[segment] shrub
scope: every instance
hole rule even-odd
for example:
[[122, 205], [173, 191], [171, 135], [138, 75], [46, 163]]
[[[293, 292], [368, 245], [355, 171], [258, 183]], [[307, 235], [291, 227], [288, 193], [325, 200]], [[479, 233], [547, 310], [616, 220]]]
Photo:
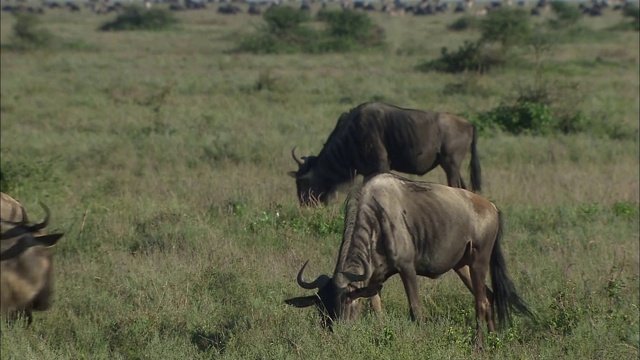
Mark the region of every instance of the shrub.
[[375, 25], [366, 14], [357, 12], [324, 10], [318, 13], [317, 19], [326, 23], [326, 30], [320, 31], [310, 27], [306, 24], [310, 19], [305, 12], [286, 6], [271, 7], [264, 15], [265, 26], [258, 28], [256, 32], [242, 38], [239, 45], [239, 50], [257, 53], [285, 53], [300, 52], [313, 53], [346, 52], [382, 44], [384, 36], [384, 31]]
[[632, 23], [631, 21], [632, 26], [635, 31], [640, 31], [640, 8], [639, 6], [634, 4], [629, 6], [625, 8], [623, 16], [627, 17], [631, 17], [632, 19]]
[[568, 27], [574, 25], [582, 18], [582, 14], [579, 9], [575, 6], [566, 2], [555, 1], [551, 3], [553, 11], [556, 15], [557, 19], [550, 21], [550, 25], [555, 28], [561, 28]]
[[529, 15], [523, 9], [500, 8], [490, 12], [485, 19], [481, 20], [481, 42], [485, 42], [489, 43], [496, 42], [501, 44], [503, 53], [506, 53], [511, 47], [525, 43], [531, 30], [530, 19]]
[[12, 46], [18, 49], [24, 50], [38, 48], [48, 47], [51, 43], [53, 39], [53, 35], [47, 30], [39, 28], [40, 24], [40, 20], [35, 15], [28, 13], [17, 13], [17, 20], [13, 27], [13, 37]]
[[548, 106], [542, 104], [536, 103], [523, 102], [515, 105], [501, 105], [490, 111], [478, 114], [476, 118], [471, 121], [482, 131], [490, 130], [496, 128], [502, 131], [514, 134], [521, 134], [525, 133], [536, 134], [546, 134], [550, 132], [554, 119]]
[[366, 14], [357, 12], [347, 11], [334, 11], [335, 14], [327, 17], [328, 28], [327, 31], [329, 36], [334, 38], [347, 39], [356, 42], [365, 46], [373, 46], [378, 45], [382, 42], [382, 38], [384, 34], [382, 28], [376, 28], [372, 21]]
[[264, 13], [263, 18], [267, 25], [268, 32], [274, 35], [281, 36], [285, 36], [290, 33], [296, 31], [302, 23], [309, 20], [308, 14], [304, 12], [289, 6], [272, 6]]
[[454, 31], [460, 31], [472, 29], [476, 29], [480, 28], [480, 21], [478, 17], [472, 16], [463, 16], [458, 19], [448, 26], [448, 29]]
[[497, 130], [516, 135], [522, 134], [545, 135], [558, 132], [566, 133], [575, 133], [584, 131], [588, 124], [588, 120], [581, 112], [577, 111], [570, 114], [557, 114], [550, 106], [541, 103], [526, 101], [519, 101], [512, 105], [503, 104], [494, 109], [473, 116], [468, 116], [469, 120], [478, 128], [480, 132], [485, 133]]
[[478, 42], [465, 41], [456, 52], [449, 52], [445, 46], [441, 50], [441, 57], [437, 59], [429, 61], [417, 67], [420, 71], [435, 71], [453, 73], [457, 73], [467, 71], [476, 71], [482, 73], [487, 71], [494, 67], [504, 65], [505, 61], [499, 56], [492, 55], [484, 51], [482, 44]]
[[127, 6], [122, 13], [117, 16], [115, 20], [103, 24], [99, 29], [103, 31], [117, 31], [140, 30], [151, 30], [155, 31], [164, 30], [178, 23], [177, 18], [168, 10], [159, 8], [147, 9], [137, 6]]

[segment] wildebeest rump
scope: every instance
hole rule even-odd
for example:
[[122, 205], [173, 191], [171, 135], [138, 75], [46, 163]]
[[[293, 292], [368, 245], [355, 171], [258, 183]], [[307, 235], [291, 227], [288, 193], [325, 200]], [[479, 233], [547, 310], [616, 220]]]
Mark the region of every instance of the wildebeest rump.
[[[353, 302], [358, 298], [378, 295], [382, 285], [389, 277], [399, 273], [407, 295], [412, 320], [420, 320], [422, 316], [418, 291], [417, 275], [436, 278], [453, 269], [475, 297], [477, 341], [482, 344], [482, 322], [487, 321], [489, 331], [495, 331], [494, 313], [501, 324], [510, 321], [512, 311], [534, 317], [516, 292], [514, 285], [507, 275], [506, 264], [501, 250], [502, 224], [501, 213], [492, 202], [472, 192], [439, 184], [412, 181], [390, 173], [375, 175], [365, 182], [361, 189], [347, 199], [343, 239], [333, 276], [322, 275], [309, 284], [302, 280], [304, 265], [298, 274], [298, 284], [305, 289], [319, 288], [317, 295], [288, 299], [285, 303], [298, 307], [317, 306], [325, 315], [325, 324], [330, 326], [334, 320], [353, 318]], [[489, 270], [493, 292], [485, 284], [485, 277]]]
[[338, 186], [353, 179], [357, 175], [368, 176], [375, 173], [393, 170], [405, 173], [423, 175], [439, 165], [444, 169], [449, 186], [467, 188], [459, 172], [466, 152], [471, 151], [470, 172], [473, 191], [481, 191], [481, 171], [477, 147], [477, 132], [475, 127], [463, 118], [449, 113], [433, 112], [402, 108], [379, 102], [363, 103], [349, 112], [341, 115], [335, 127], [318, 156], [298, 157], [292, 149], [292, 156], [300, 168], [288, 174], [296, 179], [297, 192], [300, 203], [307, 205], [312, 204], [316, 200], [326, 203]]
[[14, 319], [19, 316], [24, 316], [30, 324], [32, 320], [32, 311], [40, 311], [47, 310], [51, 305], [52, 290], [53, 284], [52, 253], [53, 247], [63, 234], [46, 234], [44, 230], [48, 224], [50, 217], [49, 210], [43, 205], [46, 215], [42, 223], [30, 224], [24, 207], [16, 200], [4, 193], [0, 193], [1, 222], [0, 249], [0, 314], [10, 320]]

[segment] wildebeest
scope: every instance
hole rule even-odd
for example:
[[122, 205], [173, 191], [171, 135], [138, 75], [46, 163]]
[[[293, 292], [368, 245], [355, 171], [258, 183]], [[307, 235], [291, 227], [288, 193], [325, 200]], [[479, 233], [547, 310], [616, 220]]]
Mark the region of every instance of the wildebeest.
[[310, 205], [317, 201], [325, 203], [338, 186], [353, 179], [355, 174], [366, 176], [379, 172], [394, 170], [405, 173], [423, 175], [440, 165], [446, 173], [448, 184], [455, 187], [467, 188], [460, 174], [461, 165], [467, 151], [471, 151], [470, 172], [473, 191], [481, 191], [481, 171], [477, 147], [477, 131], [473, 125], [461, 117], [447, 113], [416, 110], [403, 108], [379, 102], [362, 103], [347, 113], [341, 115], [335, 127], [318, 156], [298, 157], [293, 147], [292, 156], [299, 166], [298, 171], [293, 171], [288, 174], [296, 179], [297, 193], [301, 204]]
[[28, 323], [32, 323], [32, 311], [45, 311], [51, 306], [52, 289], [53, 285], [52, 254], [53, 247], [63, 235], [62, 233], [46, 234], [44, 230], [48, 224], [50, 217], [49, 210], [42, 204], [46, 214], [44, 221], [40, 223], [30, 224], [24, 207], [17, 201], [4, 193], [0, 193], [1, 216], [0, 255], [0, 314], [8, 319], [13, 320], [20, 316], [24, 317]]
[[[475, 297], [477, 345], [482, 345], [482, 322], [486, 321], [490, 332], [495, 331], [494, 318], [496, 313], [500, 323], [510, 322], [512, 311], [535, 318], [533, 314], [519, 296], [507, 274], [507, 269], [501, 248], [502, 232], [502, 214], [492, 202], [472, 192], [439, 184], [412, 181], [390, 173], [373, 175], [365, 182], [360, 190], [351, 194], [347, 201], [343, 238], [333, 276], [322, 275], [308, 284], [301, 278], [307, 263], [298, 272], [298, 284], [305, 289], [319, 288], [317, 295], [287, 299], [285, 303], [298, 307], [316, 305], [325, 316], [324, 323], [330, 327], [335, 320], [353, 319], [353, 303], [358, 298], [378, 295], [383, 283], [390, 277], [399, 273], [407, 295], [412, 320], [422, 320], [418, 289], [417, 275], [435, 279], [453, 269]], [[493, 292], [485, 285], [486, 272], [490, 272]]]

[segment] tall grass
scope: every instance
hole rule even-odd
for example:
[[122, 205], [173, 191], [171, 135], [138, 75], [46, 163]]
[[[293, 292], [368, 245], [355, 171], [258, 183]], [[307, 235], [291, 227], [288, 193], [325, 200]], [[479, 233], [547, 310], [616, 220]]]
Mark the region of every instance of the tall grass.
[[[639, 179], [638, 119], [639, 111], [638, 32], [619, 32], [612, 41], [563, 42], [543, 59], [556, 79], [568, 82], [582, 80], [583, 100], [577, 105], [597, 130], [580, 134], [535, 136], [492, 133], [478, 139], [484, 178], [483, 195], [495, 201], [505, 215], [504, 254], [518, 291], [540, 316], [538, 325], [518, 317], [512, 327], [488, 338], [484, 354], [472, 354], [470, 343], [474, 325], [472, 297], [454, 274], [419, 282], [425, 323], [411, 324], [401, 280], [390, 278], [382, 293], [384, 317], [366, 315], [327, 334], [319, 326], [316, 311], [288, 308], [282, 300], [308, 293], [294, 283], [298, 268], [309, 258], [309, 275], [332, 272], [341, 238], [342, 197], [323, 209], [298, 208], [294, 182], [285, 174], [296, 167], [289, 150], [296, 144], [303, 154], [317, 154], [341, 113], [362, 102], [376, 98], [403, 106], [458, 113], [487, 111], [518, 94], [519, 85], [535, 76], [534, 66], [511, 67], [473, 78], [481, 92], [446, 93], [443, 89], [466, 80], [469, 74], [419, 73], [414, 65], [438, 54], [442, 46], [456, 47], [479, 33], [448, 31], [447, 26], [458, 16], [446, 14], [427, 22], [418, 17], [392, 18], [373, 13], [372, 20], [385, 29], [387, 48], [365, 53], [260, 55], [234, 53], [237, 38], [257, 20], [245, 14], [230, 17], [208, 10], [176, 13], [182, 27], [162, 32], [96, 32], [104, 18], [50, 10], [40, 18], [42, 27], [63, 39], [78, 38], [95, 50], [55, 49], [16, 53], [9, 46], [14, 17], [0, 13], [1, 72], [0, 134], [2, 190], [21, 200], [40, 219], [39, 200], [52, 208], [51, 231], [65, 231], [55, 254], [55, 303], [50, 311], [35, 314], [33, 326], [2, 323], [1, 352], [6, 359], [265, 358], [271, 359], [382, 358], [581, 358], [616, 359], [637, 357], [640, 340], [637, 314], [639, 287], [638, 200]], [[603, 19], [581, 21], [596, 35], [621, 19], [608, 12]], [[420, 179], [445, 183], [444, 171], [436, 169]], [[608, 130], [623, 136], [608, 136]]]

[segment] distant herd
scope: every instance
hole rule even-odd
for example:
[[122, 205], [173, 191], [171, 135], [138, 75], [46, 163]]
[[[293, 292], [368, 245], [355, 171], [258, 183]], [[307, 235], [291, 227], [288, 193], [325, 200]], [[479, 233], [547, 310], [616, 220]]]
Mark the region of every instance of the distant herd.
[[[394, 16], [403, 16], [407, 14], [418, 16], [434, 15], [451, 11], [449, 7], [450, 2], [435, 0], [404, 1], [400, 0], [354, 0], [333, 0], [340, 3], [341, 8], [345, 10], [350, 9], [364, 11], [378, 11]], [[128, 3], [120, 0], [40, 0], [41, 6], [33, 6], [28, 0], [2, 1], [2, 11], [11, 12], [25, 12], [37, 14], [43, 14], [46, 9], [65, 9], [72, 12], [81, 12], [83, 8], [87, 11], [99, 14], [120, 13]], [[261, 15], [265, 7], [280, 5], [284, 0], [260, 0], [256, 1], [234, 0], [229, 1], [199, 0], [141, 0], [146, 8], [151, 8], [154, 3], [169, 3], [168, 9], [172, 11], [197, 10], [207, 9], [209, 5], [216, 3], [218, 14], [234, 15], [244, 12], [238, 4], [247, 3], [246, 13], [250, 15]], [[514, 6], [514, 0], [499, 0], [487, 1], [484, 7], [474, 6], [474, 0], [462, 0], [456, 2], [452, 8], [454, 13], [466, 13], [476, 16], [483, 16], [496, 9], [506, 6]], [[620, 10], [629, 6], [631, 0], [591, 0], [579, 3], [579, 8], [583, 14], [594, 16], [601, 16], [604, 9]], [[551, 0], [532, 0], [529, 12], [533, 16], [538, 16], [551, 10]], [[291, 2], [300, 2], [300, 11], [311, 12], [311, 6], [316, 0], [290, 1]], [[518, 7], [527, 7], [527, 0], [515, 0]], [[328, 5], [329, 0], [318, 0], [323, 8]]]
[[[398, 273], [404, 285], [412, 321], [421, 321], [422, 313], [418, 293], [417, 276], [436, 278], [453, 269], [475, 298], [477, 346], [481, 348], [483, 336], [482, 324], [487, 324], [489, 332], [496, 331], [496, 315], [499, 324], [509, 322], [513, 312], [535, 319], [535, 315], [519, 296], [508, 274], [501, 247], [503, 229], [501, 212], [493, 203], [476, 193], [482, 189], [476, 128], [464, 118], [450, 114], [402, 108], [381, 102], [371, 102], [362, 104], [342, 114], [319, 155], [299, 157], [294, 146], [292, 156], [299, 169], [290, 173], [296, 180], [296, 196], [301, 206], [316, 206], [326, 204], [341, 184], [351, 184], [357, 178], [362, 178], [361, 185], [354, 185], [346, 201], [343, 237], [334, 271], [331, 276], [321, 275], [309, 283], [302, 279], [307, 263], [298, 272], [297, 282], [303, 289], [319, 289], [316, 295], [288, 299], [284, 303], [297, 307], [315, 306], [319, 310], [323, 326], [331, 330], [336, 320], [355, 319], [361, 311], [360, 298], [370, 298], [376, 313], [382, 312], [380, 297], [383, 282]], [[0, 276], [0, 306], [2, 318], [11, 321], [21, 317], [32, 322], [32, 312], [49, 309], [51, 304], [53, 269], [53, 250], [62, 233], [49, 234], [45, 231], [51, 217], [48, 208], [42, 204], [46, 214], [43, 222], [31, 222], [24, 206], [9, 195], [1, 193]], [[409, 180], [389, 171], [423, 175], [438, 166], [444, 168], [449, 186]], [[471, 152], [470, 169], [472, 192], [468, 191], [459, 171], [467, 152]], [[486, 285], [485, 278], [488, 273], [491, 279], [492, 289]]]

